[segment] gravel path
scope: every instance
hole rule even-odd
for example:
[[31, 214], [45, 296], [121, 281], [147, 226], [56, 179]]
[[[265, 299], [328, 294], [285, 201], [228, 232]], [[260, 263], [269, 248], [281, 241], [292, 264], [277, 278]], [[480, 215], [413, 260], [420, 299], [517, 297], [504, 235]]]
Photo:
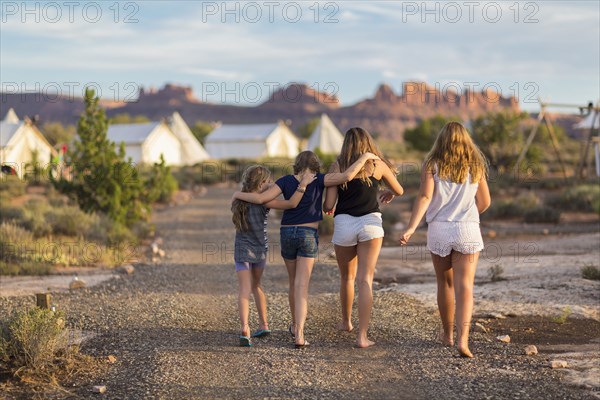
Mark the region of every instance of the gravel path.
[[[73, 390], [78, 398], [100, 398], [89, 390], [94, 385], [107, 385], [107, 392], [101, 397], [106, 399], [273, 398], [298, 399], [344, 398], [373, 399], [463, 398], [468, 399], [539, 399], [543, 398], [580, 399], [596, 398], [591, 391], [563, 384], [561, 371], [549, 369], [547, 356], [522, 356], [522, 346], [499, 343], [486, 334], [473, 333], [472, 348], [477, 358], [472, 360], [457, 358], [455, 350], [438, 346], [433, 340], [437, 322], [437, 312], [405, 294], [386, 290], [376, 291], [370, 335], [378, 344], [370, 349], [354, 349], [354, 334], [337, 332], [334, 328], [339, 314], [337, 291], [338, 275], [336, 265], [324, 260], [316, 265], [311, 284], [306, 335], [312, 346], [296, 350], [288, 333], [287, 277], [276, 246], [264, 280], [272, 335], [264, 339], [255, 339], [253, 348], [238, 348], [237, 281], [231, 262], [233, 234], [229, 210], [230, 189], [212, 189], [208, 196], [194, 199], [188, 204], [156, 212], [155, 219], [158, 234], [163, 238], [167, 257], [161, 264], [137, 266], [135, 273], [81, 291], [54, 294], [54, 300], [78, 325], [97, 335], [86, 342], [83, 351], [96, 356], [116, 355], [117, 362], [102, 379], [78, 384]], [[23, 297], [0, 300], [3, 310], [32, 301]], [[274, 245], [277, 239], [278, 224], [273, 211], [269, 234]], [[252, 309], [251, 327], [257, 326], [256, 312]]]

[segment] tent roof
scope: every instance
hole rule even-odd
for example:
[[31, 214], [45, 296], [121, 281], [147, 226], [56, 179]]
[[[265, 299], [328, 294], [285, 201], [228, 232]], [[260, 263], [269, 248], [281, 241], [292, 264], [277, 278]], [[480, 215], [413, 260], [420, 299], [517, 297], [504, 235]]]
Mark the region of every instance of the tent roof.
[[107, 135], [110, 140], [118, 144], [123, 141], [126, 145], [131, 144], [142, 144], [148, 137], [162, 122], [149, 122], [151, 123], [129, 124], [121, 124], [109, 125]]
[[344, 137], [331, 120], [326, 114], [321, 114], [321, 120], [309, 138], [307, 145], [307, 150], [314, 150], [318, 148], [322, 153], [339, 153], [343, 143]]
[[2, 121], [2, 122], [15, 123], [13, 124], [19, 123], [19, 119], [13, 108], [10, 108]]
[[182, 150], [190, 160], [195, 162], [204, 160], [210, 158], [208, 154], [201, 144], [193, 134], [189, 127], [179, 113], [175, 111], [167, 120], [169, 127], [182, 144]]
[[279, 125], [279, 123], [272, 123], [270, 124], [251, 124], [229, 125], [222, 125], [211, 132], [207, 137], [206, 142], [225, 142], [248, 141], [265, 141], [269, 136]]
[[600, 125], [600, 112], [596, 111], [593, 111], [582, 120], [573, 126], [576, 129], [590, 129], [592, 126], [592, 119], [593, 121], [593, 127], [594, 129], [598, 129]]
[[14, 123], [8, 122], [0, 121], [0, 147], [5, 147], [10, 141], [14, 135], [25, 122]]

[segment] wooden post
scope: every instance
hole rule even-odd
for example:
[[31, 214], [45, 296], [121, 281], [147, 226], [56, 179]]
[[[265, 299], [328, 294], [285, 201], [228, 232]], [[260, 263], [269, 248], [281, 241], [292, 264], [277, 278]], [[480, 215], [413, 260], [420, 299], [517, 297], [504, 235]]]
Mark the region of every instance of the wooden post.
[[51, 303], [51, 295], [48, 293], [37, 293], [36, 296], [36, 303], [37, 307], [44, 309], [50, 309]]
[[553, 126], [552, 125], [549, 120], [551, 118], [547, 115], [544, 119], [546, 126], [551, 137], [552, 144], [554, 148], [556, 155], [557, 158], [561, 167], [565, 181], [567, 180], [567, 173], [558, 148], [558, 141], [554, 132]]

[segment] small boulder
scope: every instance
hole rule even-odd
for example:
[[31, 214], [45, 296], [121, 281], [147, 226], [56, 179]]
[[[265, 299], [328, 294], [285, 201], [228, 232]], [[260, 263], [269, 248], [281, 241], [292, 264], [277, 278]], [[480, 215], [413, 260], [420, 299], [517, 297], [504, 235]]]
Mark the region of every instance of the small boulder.
[[92, 392], [101, 394], [105, 393], [107, 389], [106, 386], [102, 385], [97, 385], [99, 386], [93, 386]]
[[135, 268], [131, 265], [129, 263], [118, 268], [118, 272], [129, 275], [134, 273], [135, 272]]
[[74, 289], [78, 289], [87, 287], [86, 286], [86, 282], [80, 279], [77, 276], [73, 278], [69, 285], [69, 289], [73, 290]]
[[568, 364], [567, 361], [559, 360], [552, 360], [550, 363], [550, 367], [554, 369], [561, 368], [567, 368]]
[[498, 341], [506, 343], [510, 343], [510, 336], [508, 335], [501, 335], [496, 338]]
[[475, 331], [473, 332], [488, 333], [488, 329], [485, 326], [478, 322], [476, 322], [473, 329]]
[[536, 346], [534, 345], [529, 345], [524, 348], [524, 354], [527, 355], [536, 355], [538, 354], [538, 350]]

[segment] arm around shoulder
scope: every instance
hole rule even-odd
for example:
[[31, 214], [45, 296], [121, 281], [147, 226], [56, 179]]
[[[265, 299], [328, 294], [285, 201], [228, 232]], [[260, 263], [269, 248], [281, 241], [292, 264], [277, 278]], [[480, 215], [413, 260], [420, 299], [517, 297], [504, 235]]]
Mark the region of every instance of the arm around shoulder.
[[396, 196], [402, 196], [404, 193], [404, 189], [398, 181], [393, 171], [384, 163], [383, 164], [382, 168], [384, 168], [382, 176], [388, 186], [390, 191]]

